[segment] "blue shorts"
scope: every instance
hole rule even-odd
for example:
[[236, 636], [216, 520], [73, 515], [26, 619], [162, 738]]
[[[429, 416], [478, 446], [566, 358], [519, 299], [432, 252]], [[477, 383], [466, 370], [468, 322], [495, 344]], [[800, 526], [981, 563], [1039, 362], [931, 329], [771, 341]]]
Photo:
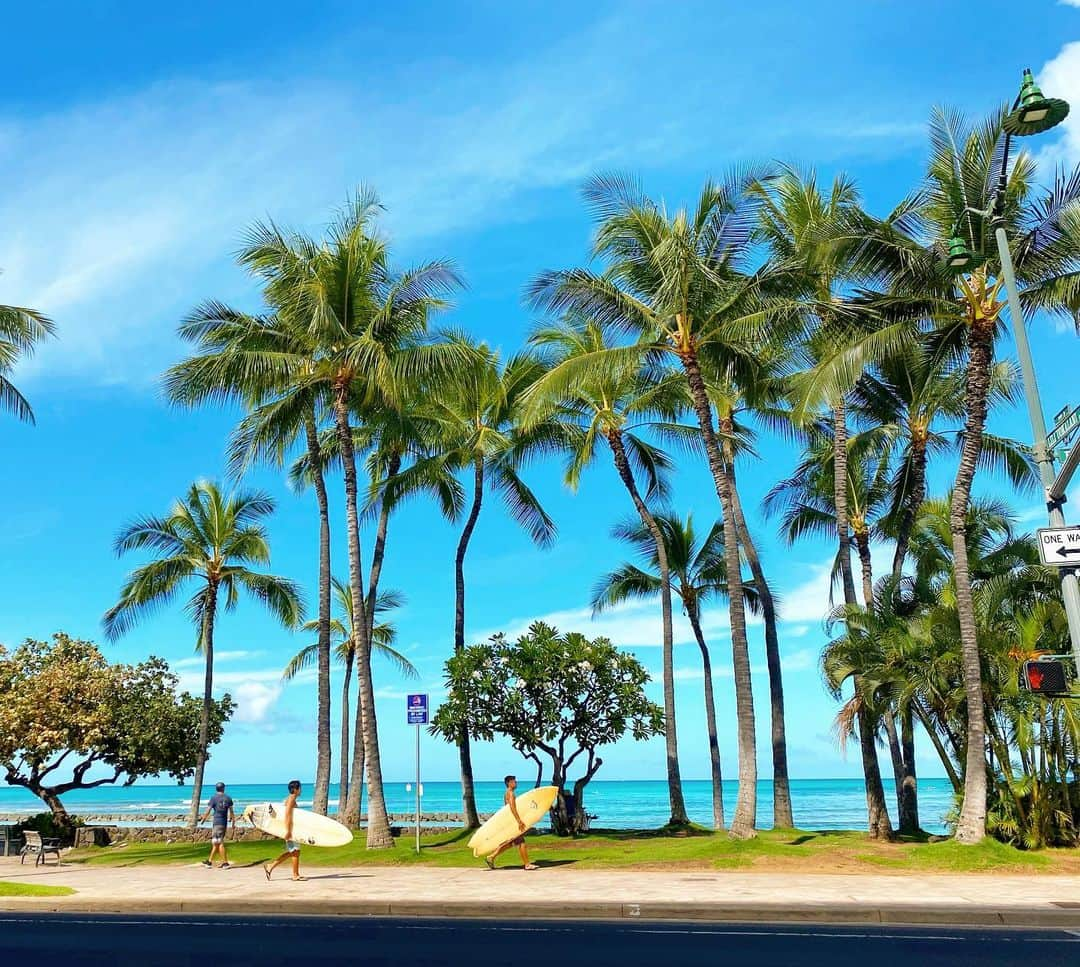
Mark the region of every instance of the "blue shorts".
[[213, 826], [212, 831], [211, 840], [213, 845], [219, 845], [224, 842], [227, 832], [227, 826]]
[[300, 844], [292, 840], [285, 840], [285, 851], [288, 853], [298, 853], [300, 850]]

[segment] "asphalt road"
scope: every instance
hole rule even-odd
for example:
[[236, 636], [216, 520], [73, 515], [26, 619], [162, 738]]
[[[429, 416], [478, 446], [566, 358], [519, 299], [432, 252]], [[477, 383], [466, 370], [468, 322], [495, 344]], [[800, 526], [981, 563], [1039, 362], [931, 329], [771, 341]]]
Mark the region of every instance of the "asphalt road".
[[73, 914], [60, 915], [0, 914], [0, 965], [192, 965], [360, 964], [364, 965], [513, 964], [518, 967], [529, 957], [546, 967], [659, 965], [669, 967], [685, 964], [733, 964], [751, 967], [829, 967], [856, 963], [878, 967], [954, 967], [1000, 965], [1051, 967], [1080, 965], [1080, 931], [929, 928], [891, 928], [772, 925], [441, 920], [413, 920], [372, 918], [144, 917]]

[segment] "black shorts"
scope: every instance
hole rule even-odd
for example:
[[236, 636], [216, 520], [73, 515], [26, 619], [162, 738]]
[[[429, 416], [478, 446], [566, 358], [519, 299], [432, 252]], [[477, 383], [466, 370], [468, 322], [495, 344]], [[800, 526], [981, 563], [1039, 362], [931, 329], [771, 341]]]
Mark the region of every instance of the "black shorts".
[[523, 834], [510, 841], [509, 845], [520, 846], [524, 844], [525, 840]]

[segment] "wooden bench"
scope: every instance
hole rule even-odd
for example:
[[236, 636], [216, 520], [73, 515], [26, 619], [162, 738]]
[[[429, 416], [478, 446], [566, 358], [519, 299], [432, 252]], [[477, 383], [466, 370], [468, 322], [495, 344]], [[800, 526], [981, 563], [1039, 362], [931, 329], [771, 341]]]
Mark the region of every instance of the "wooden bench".
[[56, 856], [58, 866], [61, 862], [60, 840], [56, 838], [43, 838], [40, 833], [32, 830], [26, 830], [24, 834], [25, 843], [20, 852], [20, 865], [24, 862], [27, 855], [35, 855], [35, 866], [44, 864], [47, 855], [52, 854]]

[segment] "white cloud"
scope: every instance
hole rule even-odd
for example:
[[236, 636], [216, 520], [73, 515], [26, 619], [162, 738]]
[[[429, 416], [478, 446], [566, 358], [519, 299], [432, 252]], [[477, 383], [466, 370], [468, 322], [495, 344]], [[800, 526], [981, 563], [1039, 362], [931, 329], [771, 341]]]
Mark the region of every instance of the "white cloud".
[[445, 696], [448, 691], [441, 685], [424, 685], [416, 684], [406, 688], [391, 686], [384, 686], [375, 690], [375, 697], [379, 699], [404, 701], [408, 695], [422, 693], [428, 694], [430, 698]]
[[[659, 607], [657, 601], [634, 601], [612, 608], [594, 617], [590, 608], [573, 608], [554, 611], [535, 617], [510, 619], [505, 625], [469, 635], [469, 640], [482, 640], [501, 630], [512, 640], [525, 633], [532, 622], [538, 620], [556, 627], [561, 631], [579, 631], [591, 637], [605, 636], [619, 647], [658, 647], [662, 644]], [[810, 631], [808, 625], [820, 627], [833, 610], [829, 600], [832, 558], [827, 561], [800, 566], [800, 573], [809, 573], [807, 579], [791, 588], [777, 592], [780, 624], [795, 626], [782, 632], [785, 637], [803, 637]], [[708, 641], [730, 628], [726, 604], [714, 602], [702, 615], [702, 629]], [[675, 600], [674, 604], [673, 625], [674, 643], [680, 645], [695, 643], [693, 631]], [[747, 625], [761, 625], [760, 618], [748, 614]], [[887, 549], [874, 547], [880, 559]]]
[[[1059, 164], [1075, 165], [1080, 159], [1080, 112], [1075, 106], [1080, 104], [1080, 41], [1074, 41], [1064, 45], [1058, 54], [1038, 72], [1039, 83], [1046, 96], [1065, 99], [1075, 107], [1058, 129], [1060, 133], [1057, 139], [1046, 146], [1040, 146], [1039, 153], [1040, 168], [1046, 171]], [[1073, 6], [1080, 6], [1080, 0], [1076, 1]]]
[[232, 720], [240, 723], [255, 724], [265, 721], [274, 707], [281, 693], [281, 686], [255, 682], [247, 682], [237, 686], [231, 693], [236, 705]]
[[[781, 655], [782, 670], [786, 673], [800, 671], [816, 667], [817, 655], [812, 649], [803, 649], [789, 655]], [[673, 681], [704, 681], [703, 667], [693, 665], [674, 668]], [[732, 679], [733, 673], [730, 664], [713, 660], [713, 679]], [[754, 662], [752, 666], [752, 675], [767, 675], [767, 666], [762, 662]], [[648, 671], [654, 684], [662, 681], [662, 667]]]
[[[215, 651], [215, 667], [223, 662], [237, 661], [260, 656], [265, 653], [261, 651], [239, 650]], [[189, 668], [202, 668], [204, 664], [204, 657], [196, 655], [171, 662], [171, 668], [178, 670]]]
[[1080, 0], [1059, 0], [1059, 5], [1070, 6], [1076, 8], [1080, 8]]
[[[282, 669], [278, 667], [271, 667], [221, 672], [215, 668], [213, 680], [215, 689], [227, 690], [235, 686], [250, 683], [263, 683], [276, 682], [281, 679]], [[190, 671], [180, 673], [180, 687], [189, 690], [201, 690], [203, 682], [202, 672]], [[297, 679], [314, 678], [315, 672], [311, 670], [301, 673]]]
[[627, 24], [610, 22], [576, 35], [563, 46], [538, 51], [522, 66], [465, 68], [406, 63], [394, 79], [352, 77], [343, 83], [309, 77], [279, 81], [216, 83], [180, 78], [109, 100], [75, 104], [47, 115], [0, 118], [0, 268], [0, 302], [30, 305], [56, 318], [61, 336], [28, 364], [24, 377], [62, 369], [98, 383], [145, 382], [175, 355], [174, 326], [195, 302], [211, 296], [234, 300], [253, 295], [229, 257], [244, 226], [268, 213], [281, 221], [316, 228], [360, 179], [377, 187], [390, 212], [386, 226], [414, 241], [514, 217], [511, 200], [530, 190], [578, 182], [590, 171], [631, 161], [640, 165], [683, 142], [649, 131], [617, 141], [603, 136], [609, 115], [633, 107], [625, 82], [602, 68]]
[[[505, 626], [470, 636], [470, 640], [482, 640], [498, 631], [504, 631], [508, 638], [513, 639], [525, 633], [532, 622], [538, 620], [553, 626], [564, 632], [579, 631], [591, 637], [607, 637], [618, 647], [659, 647], [662, 643], [661, 619], [658, 601], [636, 601], [614, 607], [594, 617], [590, 608], [575, 608], [556, 611], [537, 617], [522, 619], [511, 619]], [[728, 627], [726, 606], [714, 607], [703, 613], [702, 628], [707, 637]], [[695, 642], [693, 630], [675, 601], [673, 619], [673, 635], [676, 644], [690, 644]]]
[[[802, 569], [810, 575], [806, 580], [790, 589], [782, 591], [778, 594], [778, 611], [781, 621], [795, 623], [808, 623], [818, 626], [827, 619], [832, 609], [830, 602], [831, 574], [833, 561], [831, 558], [825, 562], [805, 565]], [[806, 634], [805, 628], [800, 634]]]

